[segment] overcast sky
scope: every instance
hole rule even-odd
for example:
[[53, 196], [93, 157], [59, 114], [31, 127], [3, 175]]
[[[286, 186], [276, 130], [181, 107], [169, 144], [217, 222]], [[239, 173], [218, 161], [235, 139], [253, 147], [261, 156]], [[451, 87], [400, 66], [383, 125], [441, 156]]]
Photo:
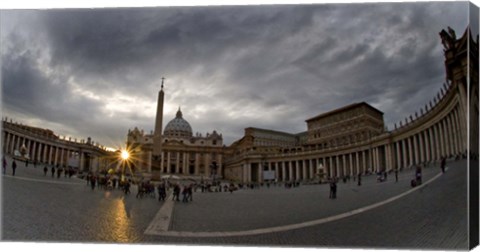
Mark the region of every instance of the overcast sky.
[[56, 134], [82, 138], [90, 137], [104, 146], [116, 147], [125, 142], [128, 130], [136, 126], [149, 132], [154, 128], [156, 105], [162, 77], [166, 77], [165, 90], [164, 127], [174, 117], [179, 106], [194, 132], [206, 133], [215, 130], [222, 134], [227, 145], [242, 137], [246, 127], [257, 127], [295, 133], [307, 130], [305, 120], [317, 115], [352, 103], [364, 101], [384, 112], [384, 120], [388, 127], [417, 111], [432, 99], [445, 81], [443, 53], [439, 32], [450, 25], [461, 37], [468, 23], [466, 2], [410, 3], [327, 4], [307, 5], [129, 8], [41, 10], [5, 10], [1, 12], [2, 115], [32, 126], [52, 129]]

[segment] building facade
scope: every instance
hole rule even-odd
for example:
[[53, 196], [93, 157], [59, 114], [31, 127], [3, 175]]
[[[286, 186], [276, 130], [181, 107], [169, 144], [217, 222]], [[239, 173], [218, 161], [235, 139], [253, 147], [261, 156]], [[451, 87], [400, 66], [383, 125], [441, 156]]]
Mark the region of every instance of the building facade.
[[40, 164], [45, 164], [50, 166], [67, 167], [75, 168], [82, 172], [86, 172], [90, 171], [95, 172], [104, 169], [112, 165], [113, 152], [109, 151], [104, 147], [94, 142], [89, 138], [85, 140], [68, 139], [59, 137], [52, 131], [48, 129], [44, 129], [20, 124], [12, 121], [7, 118], [3, 118], [2, 123], [2, 149], [3, 153], [23, 160], [28, 160]]
[[200, 133], [193, 134], [192, 126], [183, 117], [183, 113], [179, 107], [175, 117], [167, 123], [162, 133], [164, 90], [163, 92], [163, 80], [162, 87], [159, 93], [155, 131], [151, 134], [147, 134], [142, 130], [135, 128], [127, 133], [127, 149], [131, 152], [133, 157], [132, 164], [135, 170], [151, 174], [157, 177], [161, 175], [173, 174], [179, 176], [188, 176], [193, 178], [214, 179], [223, 177], [224, 155], [226, 147], [223, 144], [223, 136], [214, 130], [210, 133], [203, 135]]

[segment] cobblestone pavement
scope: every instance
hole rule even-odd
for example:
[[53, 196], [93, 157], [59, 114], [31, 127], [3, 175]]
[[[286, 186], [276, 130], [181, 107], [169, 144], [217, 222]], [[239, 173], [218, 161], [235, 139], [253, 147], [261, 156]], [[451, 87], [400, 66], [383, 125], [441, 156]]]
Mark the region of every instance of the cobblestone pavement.
[[[84, 181], [74, 178], [43, 176], [40, 166], [35, 167], [20, 164], [15, 177], [11, 177], [11, 168], [2, 180], [2, 241], [41, 241], [170, 244], [245, 245], [311, 247], [337, 247], [400, 248], [467, 249], [467, 209], [466, 160], [448, 163], [448, 171], [426, 186], [395, 201], [361, 213], [331, 222], [284, 231], [253, 235], [202, 238], [196, 237], [178, 237], [144, 234], [145, 230], [151, 223], [163, 203], [149, 198], [135, 199], [136, 188], [132, 188], [132, 195], [125, 195], [120, 191], [91, 190]], [[169, 230], [197, 232], [219, 231], [230, 232], [275, 227], [306, 222], [344, 213], [382, 201], [410, 190], [410, 181], [413, 177], [413, 170], [401, 171], [397, 184], [393, 174], [389, 175], [387, 182], [377, 183], [374, 176], [363, 177], [361, 186], [357, 186], [355, 182], [339, 183], [337, 200], [328, 199], [328, 185], [306, 185], [290, 189], [281, 187], [241, 190], [232, 193], [194, 193], [192, 203], [175, 203]], [[441, 171], [436, 164], [423, 169], [424, 182], [431, 179]]]

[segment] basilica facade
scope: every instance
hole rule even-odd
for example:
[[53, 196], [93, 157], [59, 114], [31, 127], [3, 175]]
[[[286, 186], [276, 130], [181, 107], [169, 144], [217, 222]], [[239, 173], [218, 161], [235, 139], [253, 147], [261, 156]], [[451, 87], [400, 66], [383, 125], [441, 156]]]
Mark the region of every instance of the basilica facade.
[[163, 106], [164, 94], [162, 81], [162, 87], [158, 95], [157, 114], [155, 125], [155, 131], [148, 135], [144, 131], [137, 128], [128, 131], [127, 140], [127, 149], [132, 153], [132, 165], [135, 170], [153, 175], [155, 177], [173, 175], [185, 177], [189, 177], [193, 179], [214, 179], [223, 177], [223, 169], [224, 155], [226, 147], [223, 144], [223, 136], [214, 130], [210, 133], [203, 134], [199, 133], [194, 134], [191, 125], [183, 116], [181, 109], [179, 108], [175, 117], [168, 122], [162, 131], [163, 115]]

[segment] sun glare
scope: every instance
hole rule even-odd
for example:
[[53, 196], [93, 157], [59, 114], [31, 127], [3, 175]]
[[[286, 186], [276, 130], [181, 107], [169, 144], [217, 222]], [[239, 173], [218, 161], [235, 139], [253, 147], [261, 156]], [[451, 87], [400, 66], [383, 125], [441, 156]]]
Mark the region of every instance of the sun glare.
[[121, 156], [123, 160], [127, 160], [129, 158], [129, 154], [128, 151], [124, 150], [121, 151]]

